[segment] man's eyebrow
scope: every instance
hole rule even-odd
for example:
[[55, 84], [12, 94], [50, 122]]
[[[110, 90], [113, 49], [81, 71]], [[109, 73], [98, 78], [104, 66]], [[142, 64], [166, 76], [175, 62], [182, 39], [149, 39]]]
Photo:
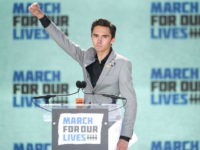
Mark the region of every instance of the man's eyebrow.
[[[104, 34], [101, 36], [105, 36], [106, 37], [111, 35], [108, 34]], [[96, 33], [92, 33], [92, 35], [96, 35], [94, 36], [100, 35]]]
[[104, 35], [101, 36], [107, 37], [111, 35], [108, 34], [106, 34]]

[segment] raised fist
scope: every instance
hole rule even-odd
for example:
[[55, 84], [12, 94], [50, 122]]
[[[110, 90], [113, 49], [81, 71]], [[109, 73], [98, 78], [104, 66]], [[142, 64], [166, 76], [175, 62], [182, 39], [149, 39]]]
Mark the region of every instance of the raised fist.
[[32, 3], [29, 7], [29, 11], [35, 16], [39, 19], [41, 19], [44, 15], [44, 14], [41, 10], [38, 3], [36, 2], [34, 3]]

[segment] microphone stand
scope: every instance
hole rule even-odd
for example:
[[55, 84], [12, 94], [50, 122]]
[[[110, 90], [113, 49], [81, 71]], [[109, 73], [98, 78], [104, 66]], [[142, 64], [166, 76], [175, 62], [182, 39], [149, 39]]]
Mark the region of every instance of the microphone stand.
[[127, 102], [127, 99], [125, 97], [121, 97], [114, 95], [105, 94], [101, 93], [88, 93], [84, 92], [83, 88], [82, 91], [84, 94], [95, 95], [99, 95], [113, 99], [112, 100], [112, 104], [116, 104], [116, 100], [119, 99], [121, 99], [123, 104], [123, 105], [109, 111], [109, 112], [114, 111], [118, 109], [121, 109], [123, 106], [124, 108]]
[[33, 97], [33, 99], [39, 99], [43, 98], [45, 102], [45, 104], [49, 104], [49, 99], [54, 97], [63, 96], [68, 96], [73, 95], [79, 93], [80, 89], [80, 87], [76, 92], [68, 94], [63, 94], [51, 95], [37, 96]]
[[44, 99], [45, 103], [45, 104], [49, 104], [49, 99], [54, 97], [63, 96], [68, 96], [73, 95], [79, 93], [80, 89], [82, 89], [86, 87], [87, 83], [84, 81], [80, 82], [82, 81], [78, 81], [77, 80], [76, 85], [78, 89], [76, 92], [68, 94], [64, 94], [50, 95], [36, 96], [32, 98], [31, 99], [32, 103], [36, 105], [34, 106], [36, 106], [45, 110], [51, 112], [51, 111], [47, 109], [42, 107], [36, 103], [35, 102], [33, 99], [42, 99], [40, 98]]

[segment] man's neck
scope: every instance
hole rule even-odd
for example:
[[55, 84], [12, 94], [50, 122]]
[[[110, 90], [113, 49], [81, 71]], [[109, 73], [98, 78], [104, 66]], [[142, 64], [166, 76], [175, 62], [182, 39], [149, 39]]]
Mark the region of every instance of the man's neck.
[[111, 47], [110, 49], [103, 52], [97, 52], [97, 57], [99, 62], [100, 62], [108, 55], [111, 50]]

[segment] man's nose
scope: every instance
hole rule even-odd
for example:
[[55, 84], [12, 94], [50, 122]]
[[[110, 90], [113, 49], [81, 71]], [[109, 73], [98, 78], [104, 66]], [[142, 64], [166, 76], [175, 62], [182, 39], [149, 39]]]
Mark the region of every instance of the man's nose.
[[102, 37], [98, 37], [98, 38], [97, 42], [100, 43], [102, 42]]

